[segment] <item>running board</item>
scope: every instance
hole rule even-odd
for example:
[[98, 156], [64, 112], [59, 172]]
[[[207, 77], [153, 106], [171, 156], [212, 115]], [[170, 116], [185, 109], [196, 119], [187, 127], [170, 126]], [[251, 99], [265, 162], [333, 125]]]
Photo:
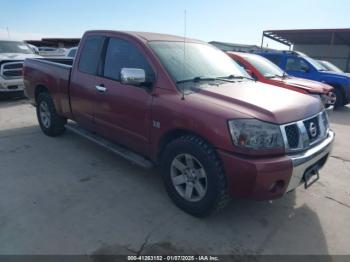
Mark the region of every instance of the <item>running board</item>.
[[102, 137], [81, 127], [77, 124], [73, 122], [68, 122], [65, 126], [67, 129], [93, 142], [109, 150], [123, 158], [146, 169], [150, 169], [154, 166], [152, 162], [146, 159], [142, 156], [135, 153], [121, 146]]

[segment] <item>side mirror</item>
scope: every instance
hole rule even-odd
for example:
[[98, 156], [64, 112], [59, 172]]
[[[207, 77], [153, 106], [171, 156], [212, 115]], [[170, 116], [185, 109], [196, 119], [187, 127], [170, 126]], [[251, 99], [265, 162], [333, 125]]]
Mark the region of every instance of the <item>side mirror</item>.
[[121, 83], [123, 84], [130, 85], [139, 86], [145, 83], [146, 81], [146, 75], [144, 70], [143, 69], [131, 68], [122, 68], [120, 73]]

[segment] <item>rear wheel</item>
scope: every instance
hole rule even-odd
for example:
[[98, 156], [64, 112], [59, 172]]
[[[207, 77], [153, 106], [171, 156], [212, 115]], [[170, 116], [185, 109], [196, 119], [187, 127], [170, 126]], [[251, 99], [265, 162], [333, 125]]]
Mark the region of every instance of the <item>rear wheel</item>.
[[47, 135], [52, 137], [61, 135], [65, 130], [66, 119], [58, 115], [55, 108], [53, 101], [51, 97], [47, 92], [43, 92], [38, 95], [37, 100], [37, 105], [36, 109], [38, 121], [42, 131]]
[[223, 168], [220, 160], [217, 155], [215, 149], [202, 139], [195, 136], [188, 135], [176, 139], [167, 146], [163, 155], [162, 168], [163, 178], [168, 194], [177, 207], [194, 216], [201, 217], [207, 216], [212, 213], [221, 209], [228, 203], [230, 199], [228, 194], [227, 183]]

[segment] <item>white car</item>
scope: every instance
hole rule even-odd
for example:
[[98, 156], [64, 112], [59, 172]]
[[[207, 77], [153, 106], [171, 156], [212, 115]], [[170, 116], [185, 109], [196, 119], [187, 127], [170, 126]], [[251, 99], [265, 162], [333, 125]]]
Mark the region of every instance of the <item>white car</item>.
[[25, 43], [20, 41], [0, 40], [0, 93], [11, 92], [23, 92], [24, 84], [23, 85], [22, 71], [23, 63], [26, 58], [37, 58], [41, 56], [36, 55], [32, 49], [29, 45]]
[[35, 54], [39, 54], [39, 52], [38, 47], [35, 46], [31, 44], [28, 44], [29, 47], [33, 50]]
[[38, 47], [39, 54], [40, 56], [49, 57], [60, 57], [65, 56], [65, 54], [66, 50], [64, 48], [48, 47]]

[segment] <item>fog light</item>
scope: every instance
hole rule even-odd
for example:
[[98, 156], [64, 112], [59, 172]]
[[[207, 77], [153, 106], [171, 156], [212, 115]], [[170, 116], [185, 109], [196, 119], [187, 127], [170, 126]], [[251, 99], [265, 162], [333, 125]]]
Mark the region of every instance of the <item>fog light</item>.
[[270, 186], [269, 191], [271, 193], [277, 193], [278, 191], [283, 189], [285, 184], [286, 183], [282, 180], [279, 180], [275, 182]]

